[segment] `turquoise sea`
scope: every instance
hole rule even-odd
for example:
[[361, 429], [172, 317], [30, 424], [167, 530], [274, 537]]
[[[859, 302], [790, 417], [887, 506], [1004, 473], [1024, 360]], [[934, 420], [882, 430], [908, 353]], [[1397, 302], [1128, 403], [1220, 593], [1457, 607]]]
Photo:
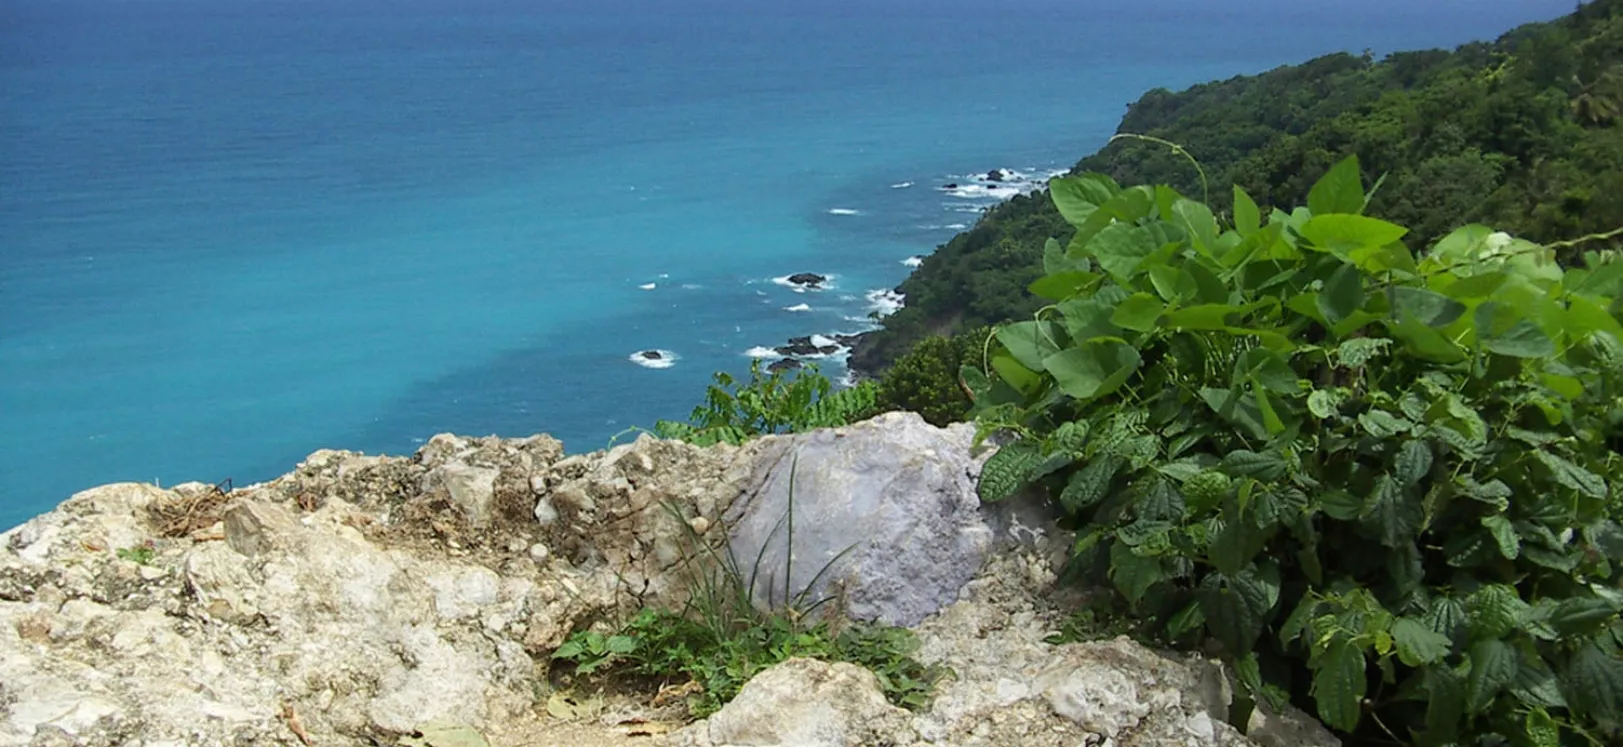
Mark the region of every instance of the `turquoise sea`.
[[[84, 488], [114, 480], [255, 482], [281, 473], [318, 447], [407, 454], [434, 432], [559, 435], [573, 451], [597, 448], [625, 427], [686, 415], [714, 370], [745, 370], [751, 349], [798, 335], [862, 330], [876, 290], [894, 287], [908, 272], [903, 261], [948, 239], [994, 196], [947, 194], [940, 185], [1000, 167], [1039, 177], [1099, 147], [1141, 91], [1249, 73], [1331, 52], [1449, 46], [1571, 11], [1572, 0], [1356, 0], [1213, 3], [1202, 0], [509, 0], [8, 0], [0, 6], [0, 528], [11, 526]], [[799, 294], [772, 280], [800, 270], [834, 275], [831, 289]], [[674, 365], [649, 369], [628, 358], [642, 348], [674, 352]]]

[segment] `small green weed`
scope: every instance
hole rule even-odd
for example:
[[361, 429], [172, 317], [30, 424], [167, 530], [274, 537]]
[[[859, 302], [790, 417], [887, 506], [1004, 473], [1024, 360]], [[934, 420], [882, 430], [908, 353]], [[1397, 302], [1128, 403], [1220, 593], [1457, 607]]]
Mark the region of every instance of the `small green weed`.
[[[730, 551], [720, 551], [695, 534], [677, 507], [666, 503], [666, 508], [689, 535], [681, 566], [690, 599], [681, 611], [644, 609], [609, 635], [589, 629], [574, 632], [552, 658], [575, 664], [577, 674], [664, 680], [686, 677], [702, 688], [688, 703], [692, 715], [706, 717], [731, 700], [752, 676], [790, 658], [811, 658], [862, 665], [876, 674], [888, 699], [899, 706], [917, 709], [927, 704], [933, 686], [946, 670], [923, 665], [910, 656], [919, 646], [911, 631], [902, 628], [856, 625], [838, 631], [814, 615], [829, 599], [812, 599], [810, 590], [844, 553], [824, 565], [805, 588], [795, 594], [786, 583], [779, 598], [776, 587], [766, 587], [769, 597], [782, 600], [769, 610], [760, 609], [754, 602], [765, 546], [747, 572]], [[789, 508], [778, 527], [786, 527], [789, 546], [794, 547], [794, 469], [790, 469]], [[791, 579], [793, 570], [787, 554], [782, 579]]]
[[121, 559], [127, 560], [143, 566], [151, 564], [155, 556], [155, 550], [150, 543], [116, 550], [116, 556]]
[[727, 443], [736, 445], [756, 436], [785, 432], [797, 432], [848, 425], [879, 414], [877, 386], [869, 381], [844, 390], [834, 390], [832, 382], [813, 366], [789, 373], [763, 371], [759, 360], [752, 363], [748, 381], [740, 381], [725, 373], [715, 373], [715, 382], [707, 390], [705, 403], [692, 410], [689, 422], [659, 420], [652, 431], [657, 437], [682, 440], [702, 446]]

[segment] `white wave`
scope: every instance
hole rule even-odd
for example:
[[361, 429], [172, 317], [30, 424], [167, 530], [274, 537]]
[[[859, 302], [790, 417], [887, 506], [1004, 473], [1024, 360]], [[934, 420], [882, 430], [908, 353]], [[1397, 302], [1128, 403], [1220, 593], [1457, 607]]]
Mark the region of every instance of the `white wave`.
[[826, 211], [829, 215], [847, 216], [860, 215], [861, 211], [855, 209], [845, 208], [831, 208]]
[[908, 188], [915, 185], [915, 183], [911, 181], [902, 182], [890, 185], [892, 189], [903, 189]]
[[668, 273], [660, 273], [657, 278], [663, 279], [667, 279], [670, 277]]
[[756, 346], [748, 349], [744, 354], [749, 357], [760, 359], [777, 358], [782, 356], [774, 349], [769, 347], [760, 346]]
[[961, 223], [955, 223], [944, 226], [945, 229], [958, 230], [964, 230], [968, 228], [967, 224]]
[[685, 290], [695, 290], [700, 289], [704, 286], [694, 283], [683, 283], [680, 287]]
[[784, 307], [783, 311], [794, 312], [807, 312], [811, 311], [811, 307], [807, 304], [802, 303], [791, 306]]
[[925, 259], [921, 256], [913, 256], [900, 261], [902, 265], [912, 268], [920, 267]]
[[819, 348], [832, 346], [840, 346], [837, 341], [829, 337], [819, 334], [814, 334], [810, 336], [811, 344]]
[[638, 286], [639, 289], [647, 291], [656, 289], [657, 285], [656, 283], [646, 283]]
[[[646, 350], [636, 352], [627, 357], [630, 361], [646, 368], [657, 369], [664, 369], [672, 367], [680, 357], [676, 354], [668, 350], [659, 349], [650, 351]], [[647, 356], [650, 352], [657, 354], [658, 358]]]
[[890, 289], [870, 290], [866, 295], [866, 299], [869, 303], [869, 308], [883, 317], [891, 314], [903, 308], [905, 300], [904, 295]]
[[1003, 200], [1008, 199], [1027, 191], [1018, 185], [1010, 184], [975, 184], [961, 184], [954, 188], [942, 188], [946, 193], [954, 197], [965, 199], [984, 199]]

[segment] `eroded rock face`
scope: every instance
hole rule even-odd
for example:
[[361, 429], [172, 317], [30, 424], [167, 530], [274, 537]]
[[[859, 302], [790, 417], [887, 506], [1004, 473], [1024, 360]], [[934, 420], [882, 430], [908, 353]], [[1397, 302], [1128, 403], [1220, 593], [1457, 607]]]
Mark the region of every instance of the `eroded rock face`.
[[734, 555], [757, 565], [759, 601], [778, 604], [802, 594], [812, 600], [835, 596], [849, 618], [910, 626], [956, 599], [959, 589], [976, 573], [994, 545], [996, 533], [974, 490], [981, 462], [970, 454], [974, 427], [963, 423], [946, 430], [931, 426], [914, 413], [891, 413], [851, 427], [772, 439], [763, 451], [758, 476], [727, 516]]
[[[721, 533], [694, 529], [715, 524], [751, 471], [750, 449], [702, 449], [646, 438], [610, 451], [568, 458], [551, 438], [508, 440], [437, 436], [412, 458], [383, 458], [318, 451], [285, 478], [225, 495], [201, 485], [168, 491], [141, 484], [110, 485], [87, 491], [0, 538], [0, 744], [297, 744], [301, 731], [321, 745], [359, 745], [392, 738], [434, 718], [482, 726], [530, 712], [549, 654], [574, 627], [650, 604], [682, 604], [684, 590], [668, 582], [685, 550]], [[553, 507], [548, 523], [536, 520], [542, 503]]]
[[436, 719], [513, 737], [493, 744], [620, 744], [619, 732], [532, 735], [550, 654], [573, 629], [687, 601], [681, 566], [728, 537], [724, 516], [741, 517], [734, 537], [767, 536], [775, 500], [787, 498], [787, 469], [798, 455], [795, 578], [818, 571], [817, 554], [857, 544], [835, 574], [846, 610], [864, 618], [918, 623], [919, 660], [953, 670], [926, 711], [909, 714], [886, 703], [875, 675], [848, 665], [794, 660], [761, 674], [725, 709], [672, 739], [635, 739], [635, 745], [1055, 745], [1333, 745], [1336, 741], [1304, 714], [1260, 715], [1250, 726], [1253, 742], [1224, 722], [1230, 696], [1228, 677], [1215, 662], [1153, 652], [1127, 640], [1053, 646], [1042, 640], [1060, 622], [1064, 603], [1052, 569], [1070, 538], [1053, 532], [1040, 506], [1012, 501], [989, 510], [975, 502], [968, 430], [932, 428], [913, 416], [893, 415], [846, 429], [707, 449], [646, 438], [604, 452], [566, 457], [556, 440], [434, 437], [409, 459], [319, 451], [281, 479], [228, 493], [198, 483], [165, 490], [137, 483], [96, 487], [0, 537], [0, 745], [376, 745]]

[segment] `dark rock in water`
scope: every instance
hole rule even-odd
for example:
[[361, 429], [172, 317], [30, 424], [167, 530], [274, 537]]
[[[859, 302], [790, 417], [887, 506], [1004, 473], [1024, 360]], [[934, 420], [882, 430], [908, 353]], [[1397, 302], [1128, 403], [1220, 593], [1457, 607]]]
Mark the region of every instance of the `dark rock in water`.
[[788, 356], [805, 356], [819, 353], [818, 346], [813, 344], [809, 336], [790, 338], [787, 345], [778, 347], [774, 349], [779, 355]]
[[832, 338], [839, 346], [850, 347], [854, 345], [862, 338], [862, 334], [847, 335], [839, 334], [835, 334]]
[[942, 189], [949, 190], [958, 189], [959, 185], [956, 183], [948, 183], [943, 185]]
[[663, 356], [658, 350], [646, 350], [638, 353], [639, 357], [645, 360], [662, 360]]
[[828, 279], [824, 276], [813, 273], [806, 272], [793, 274], [787, 278], [787, 282], [796, 285], [815, 288], [820, 286]]
[[831, 355], [838, 352], [841, 348], [836, 345], [830, 345], [828, 346], [824, 346], [817, 348], [817, 353], [824, 355]]
[[985, 180], [991, 182], [1001, 182], [1005, 179], [1005, 175], [1001, 169], [994, 169], [986, 175]]
[[802, 362], [793, 358], [783, 358], [769, 365], [766, 370], [770, 373], [782, 373], [797, 370], [803, 368]]

